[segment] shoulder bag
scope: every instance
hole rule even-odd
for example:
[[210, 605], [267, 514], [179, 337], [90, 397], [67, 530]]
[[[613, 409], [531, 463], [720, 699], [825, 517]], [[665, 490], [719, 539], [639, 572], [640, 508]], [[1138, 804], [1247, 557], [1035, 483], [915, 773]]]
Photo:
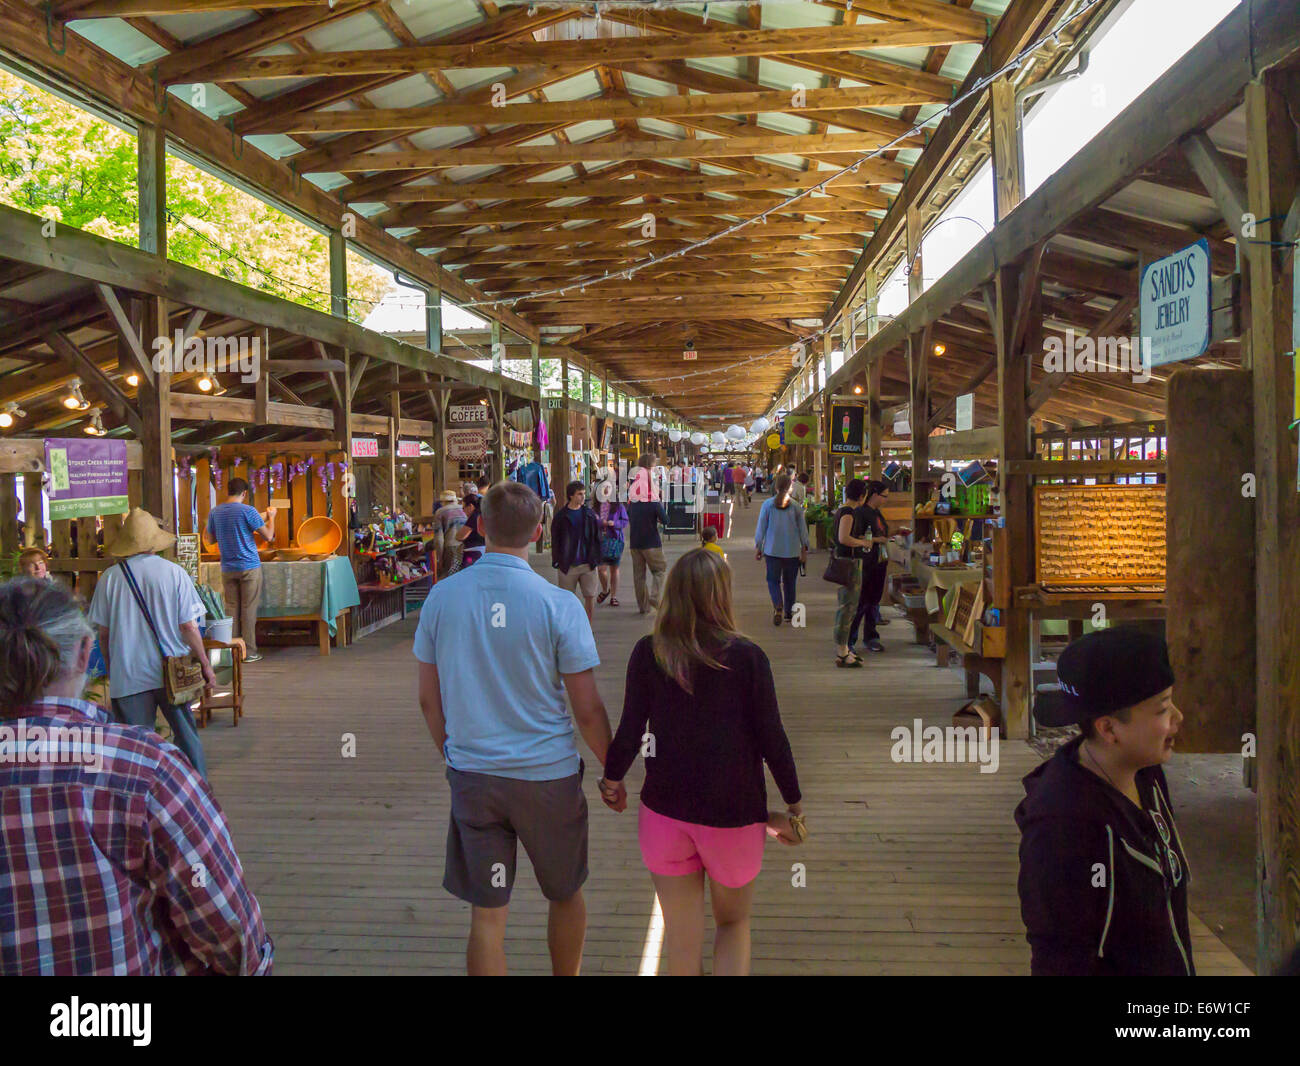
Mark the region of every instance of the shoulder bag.
[[168, 703], [173, 706], [190, 703], [199, 697], [205, 685], [201, 664], [189, 653], [179, 656], [168, 656], [162, 646], [155, 623], [124, 557], [119, 563], [137, 604], [140, 608], [153, 636], [162, 661], [163, 685]]

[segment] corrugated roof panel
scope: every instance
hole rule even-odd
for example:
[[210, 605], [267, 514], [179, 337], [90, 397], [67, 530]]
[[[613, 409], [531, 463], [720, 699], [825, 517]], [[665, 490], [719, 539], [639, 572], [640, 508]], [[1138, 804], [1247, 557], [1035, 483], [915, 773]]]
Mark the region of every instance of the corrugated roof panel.
[[287, 135], [281, 134], [249, 135], [246, 139], [249, 144], [261, 151], [277, 159], [298, 153], [303, 150], [300, 144]]
[[624, 83], [631, 95], [650, 96], [666, 96], [677, 95], [677, 90], [674, 85], [625, 71], [624, 76]]
[[385, 86], [381, 86], [366, 93], [364, 98], [377, 107], [388, 108], [415, 107], [429, 105], [443, 99], [443, 95], [429, 79], [422, 75], [414, 75]]
[[959, 83], [964, 80], [972, 65], [978, 58], [982, 50], [983, 44], [958, 44], [951, 46], [949, 53], [940, 71], [943, 76], [953, 79]]
[[760, 69], [760, 79], [764, 85], [774, 88], [790, 89], [797, 84], [802, 84], [808, 89], [818, 89], [826, 87], [832, 79], [827, 75], [809, 69], [773, 59], [765, 59]]
[[337, 19], [318, 28], [310, 30], [303, 36], [313, 49], [323, 52], [390, 48], [395, 47], [394, 38], [382, 21], [370, 12], [360, 12], [354, 16]]
[[569, 140], [576, 142], [582, 142], [613, 133], [617, 127], [612, 121], [604, 120], [595, 120], [586, 122], [577, 123], [566, 130]]
[[687, 60], [688, 66], [708, 72], [730, 77], [747, 78], [748, 74], [748, 58], [714, 57]]
[[546, 98], [551, 101], [568, 101], [598, 98], [602, 92], [600, 81], [594, 72], [588, 71], [548, 86], [543, 92]]
[[454, 127], [438, 127], [416, 132], [409, 135], [410, 142], [418, 148], [428, 150], [469, 142], [475, 139], [475, 134], [469, 127], [461, 126]]
[[168, 54], [167, 50], [123, 20], [118, 19], [77, 20], [70, 24], [75, 32], [128, 65], [137, 66], [152, 62]]
[[492, 68], [454, 69], [444, 71], [444, 75], [458, 92], [499, 81], [505, 82], [515, 74], [514, 68], [508, 67], [496, 67]]
[[406, 3], [399, 1], [390, 4], [392, 9], [417, 39], [423, 41], [429, 38], [444, 36], [452, 32], [484, 21], [482, 12], [475, 0], [438, 0], [432, 3]]
[[447, 169], [441, 172], [444, 178], [453, 183], [459, 183], [489, 179], [493, 177], [505, 177], [502, 168], [488, 164], [469, 166], [461, 166]]
[[157, 16], [151, 19], [156, 26], [187, 44], [203, 40], [236, 27], [258, 21], [256, 13], [246, 10], [232, 10]]

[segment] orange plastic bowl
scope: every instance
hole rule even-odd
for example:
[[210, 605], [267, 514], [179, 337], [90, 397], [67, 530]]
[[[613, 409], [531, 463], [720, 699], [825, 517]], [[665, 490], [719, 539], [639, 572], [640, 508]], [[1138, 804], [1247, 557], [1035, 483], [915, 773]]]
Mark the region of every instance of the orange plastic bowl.
[[295, 539], [297, 548], [301, 549], [305, 555], [332, 555], [343, 541], [343, 531], [337, 522], [327, 516], [317, 516], [306, 520], [299, 526]]

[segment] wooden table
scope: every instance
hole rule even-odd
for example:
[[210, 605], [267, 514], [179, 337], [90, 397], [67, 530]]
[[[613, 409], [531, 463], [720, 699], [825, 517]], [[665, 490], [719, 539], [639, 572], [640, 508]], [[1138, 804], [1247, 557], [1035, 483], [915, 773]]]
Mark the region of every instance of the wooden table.
[[989, 679], [994, 687], [995, 697], [1000, 701], [1002, 681], [1002, 659], [987, 657], [963, 641], [958, 634], [942, 625], [934, 624], [929, 628], [936, 639], [936, 665], [943, 668], [948, 665], [950, 649], [959, 655], [966, 675], [966, 694], [969, 699], [979, 696], [979, 678], [981, 674]]

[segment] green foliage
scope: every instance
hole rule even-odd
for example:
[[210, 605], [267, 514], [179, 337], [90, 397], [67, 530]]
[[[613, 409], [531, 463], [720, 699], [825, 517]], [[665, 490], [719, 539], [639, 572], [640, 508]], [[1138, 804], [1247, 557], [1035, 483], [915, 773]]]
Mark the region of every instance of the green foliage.
[[[129, 245], [138, 246], [137, 148], [135, 138], [14, 76], [0, 70], [0, 202]], [[173, 260], [322, 311], [330, 310], [328, 240], [324, 235], [174, 156], [167, 157], [168, 255]], [[390, 274], [361, 257], [348, 253], [349, 317], [362, 321], [392, 284]]]

